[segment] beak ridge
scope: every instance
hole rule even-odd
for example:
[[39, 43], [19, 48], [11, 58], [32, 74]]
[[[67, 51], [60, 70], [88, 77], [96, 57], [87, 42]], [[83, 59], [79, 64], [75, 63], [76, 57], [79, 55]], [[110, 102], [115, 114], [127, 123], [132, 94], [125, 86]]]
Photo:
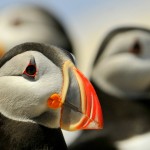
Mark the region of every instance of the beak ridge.
[[[61, 114], [62, 115], [61, 120], [61, 125], [62, 129], [68, 130], [72, 130], [91, 129], [100, 129], [103, 127], [103, 123], [102, 112], [100, 104], [98, 98], [94, 89], [92, 85], [84, 75], [73, 65], [71, 61], [66, 61], [63, 67], [65, 73], [64, 74], [64, 84], [68, 84], [63, 86], [66, 88], [62, 90], [62, 92], [65, 91], [65, 95], [64, 93], [62, 93], [63, 100], [63, 104], [64, 102]], [[74, 83], [71, 85], [70, 86], [71, 82], [75, 81], [76, 79], [77, 83]], [[69, 96], [69, 99], [66, 95], [74, 95], [73, 97]], [[78, 97], [78, 98], [80, 102], [76, 102], [79, 101], [74, 97]], [[72, 77], [70, 79], [69, 76], [71, 74]], [[67, 97], [67, 101], [63, 99]], [[71, 94], [69, 93], [73, 93], [76, 92], [76, 94]], [[71, 87], [74, 90], [70, 90]], [[69, 72], [73, 72], [71, 73], [69, 74]], [[78, 103], [78, 105], [75, 104]], [[65, 72], [67, 71], [68, 73]], [[80, 107], [79, 105], [80, 103]], [[67, 119], [66, 117], [67, 115]]]
[[[78, 75], [80, 79], [78, 80], [81, 80], [80, 84], [82, 84], [84, 88], [83, 91], [85, 95], [84, 106], [83, 105], [84, 110], [83, 108], [83, 112], [85, 115], [85, 117], [79, 127], [81, 129], [98, 129], [103, 127], [103, 122], [101, 106], [100, 105], [99, 100], [95, 91], [92, 85], [88, 80], [79, 70], [75, 68], [76, 72]], [[81, 94], [83, 94], [82, 92]]]

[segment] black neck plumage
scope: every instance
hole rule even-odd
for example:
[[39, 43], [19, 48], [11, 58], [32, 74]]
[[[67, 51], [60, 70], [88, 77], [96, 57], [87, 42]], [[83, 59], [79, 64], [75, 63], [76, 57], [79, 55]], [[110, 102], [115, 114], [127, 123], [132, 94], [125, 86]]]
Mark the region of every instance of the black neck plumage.
[[3, 150], [61, 150], [67, 150], [67, 148], [61, 129], [50, 129], [40, 125], [32, 123], [27, 123], [14, 121], [7, 118], [0, 114], [0, 149]]

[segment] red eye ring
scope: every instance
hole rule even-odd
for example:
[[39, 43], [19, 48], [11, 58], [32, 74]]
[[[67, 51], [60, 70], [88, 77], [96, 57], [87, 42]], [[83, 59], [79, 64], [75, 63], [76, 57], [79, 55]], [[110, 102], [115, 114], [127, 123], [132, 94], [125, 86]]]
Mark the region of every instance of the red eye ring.
[[24, 72], [22, 73], [30, 77], [34, 77], [33, 78], [36, 76], [37, 70], [36, 65], [30, 64], [26, 67], [26, 68]]

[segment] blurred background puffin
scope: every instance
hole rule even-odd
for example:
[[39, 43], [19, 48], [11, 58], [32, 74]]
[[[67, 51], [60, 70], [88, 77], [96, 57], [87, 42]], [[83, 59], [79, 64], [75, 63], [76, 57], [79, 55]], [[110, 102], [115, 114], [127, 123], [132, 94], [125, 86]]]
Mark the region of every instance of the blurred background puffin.
[[123, 28], [118, 28], [112, 31], [106, 36], [99, 49], [96, 60], [95, 60], [91, 79], [101, 100], [104, 115], [105, 127], [102, 132], [84, 132], [79, 139], [71, 146], [71, 150], [79, 149], [83, 149], [87, 146], [96, 149], [124, 150], [134, 150], [132, 149], [141, 150], [150, 150], [150, 144], [149, 142], [150, 138], [150, 111], [149, 107], [150, 103], [150, 92], [149, 94], [150, 78], [149, 74], [150, 72], [150, 30], [144, 28], [134, 27], [121, 27]]
[[17, 5], [9, 6], [6, 10], [6, 8], [2, 11], [0, 13], [0, 54], [1, 56], [10, 49], [16, 45], [26, 42], [39, 42], [56, 45], [66, 49], [71, 52], [72, 48], [72, 45], [70, 40], [67, 34], [67, 32], [63, 26], [55, 16], [47, 10], [39, 6], [29, 4], [23, 5], [19, 4], [21, 5], [15, 6]]

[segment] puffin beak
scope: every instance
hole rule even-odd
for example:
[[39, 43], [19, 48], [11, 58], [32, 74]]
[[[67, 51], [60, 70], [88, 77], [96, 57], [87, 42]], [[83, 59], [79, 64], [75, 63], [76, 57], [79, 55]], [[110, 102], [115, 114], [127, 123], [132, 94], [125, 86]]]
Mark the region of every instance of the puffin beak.
[[61, 96], [61, 98], [57, 98], [58, 100], [62, 102], [58, 105], [61, 106], [61, 116], [60, 127], [65, 130], [74, 131], [72, 130], [91, 129], [99, 129], [103, 128], [103, 120], [101, 107], [97, 96], [95, 91], [93, 87], [86, 77], [77, 69], [71, 61], [66, 61], [63, 66], [63, 75], [64, 79], [62, 91]]
[[4, 54], [5, 52], [4, 47], [1, 43], [0, 45], [0, 59]]

